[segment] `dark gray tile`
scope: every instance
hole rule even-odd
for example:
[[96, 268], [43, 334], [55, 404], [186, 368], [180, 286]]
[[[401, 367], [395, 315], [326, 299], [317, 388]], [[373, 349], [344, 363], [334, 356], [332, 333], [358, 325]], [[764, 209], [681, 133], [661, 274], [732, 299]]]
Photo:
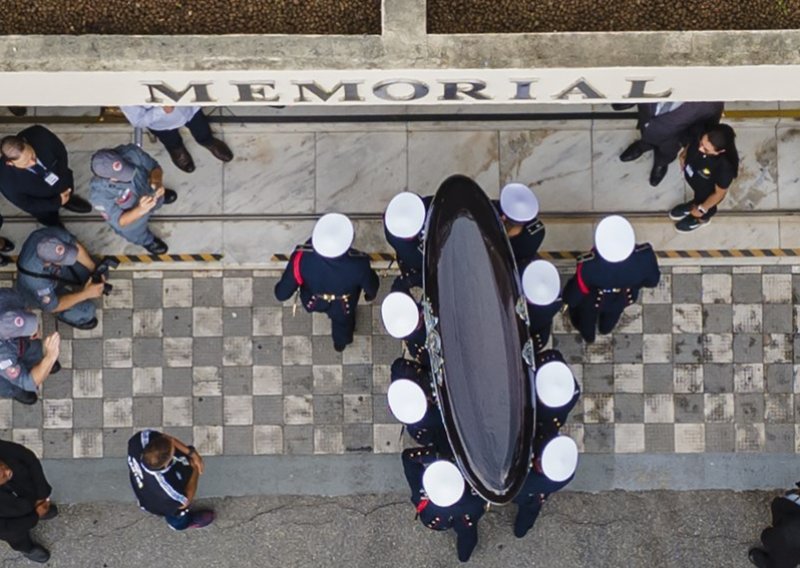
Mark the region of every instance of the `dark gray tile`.
[[251, 336], [253, 332], [252, 325], [253, 318], [251, 308], [243, 307], [238, 307], [234, 308], [223, 308], [223, 334], [227, 337], [238, 337]]
[[554, 348], [560, 351], [567, 363], [583, 363], [585, 359], [584, 350], [584, 345], [579, 335], [577, 334], [553, 334], [553, 344]]
[[387, 335], [374, 335], [372, 338], [372, 360], [374, 364], [383, 364], [388, 365], [398, 357], [402, 356], [402, 345], [400, 341]]
[[278, 302], [275, 298], [274, 293], [274, 289], [279, 279], [272, 277], [255, 277], [253, 280], [253, 306], [265, 306], [278, 305]]
[[674, 402], [674, 414], [675, 422], [680, 423], [700, 423], [704, 422], [704, 399], [703, 394], [675, 394], [673, 398]]
[[222, 387], [224, 395], [248, 395], [252, 394], [252, 367], [223, 367], [222, 371], [223, 375]]
[[307, 395], [313, 393], [313, 374], [311, 366], [285, 366], [283, 369], [283, 395]]
[[[127, 451], [128, 441], [135, 431], [131, 428], [122, 427], [118, 428], [108, 428], [103, 430], [103, 454], [105, 458], [114, 457], [123, 457], [127, 455]], [[171, 431], [170, 435], [174, 435]], [[191, 443], [183, 440], [186, 443]]]
[[372, 367], [369, 365], [343, 365], [343, 394], [368, 394], [372, 392]]
[[765, 365], [766, 383], [766, 390], [770, 393], [789, 393], [793, 392], [794, 371], [792, 364], [769, 364]]
[[200, 337], [194, 338], [192, 348], [192, 365], [200, 367], [205, 366], [222, 367], [222, 337]]
[[171, 427], [167, 430], [168, 429], [162, 430], [166, 433], [180, 440], [186, 445], [194, 445], [193, 431], [193, 427]]
[[702, 300], [702, 281], [701, 274], [679, 274], [672, 274], [672, 295], [674, 303], [690, 303], [699, 304]]
[[672, 306], [668, 304], [645, 304], [642, 306], [643, 330], [644, 333], [672, 333]]
[[762, 274], [734, 274], [732, 277], [732, 297], [734, 303], [761, 303], [763, 298], [762, 283]]
[[254, 337], [252, 353], [254, 365], [261, 365], [280, 366], [282, 363], [282, 336], [266, 336], [264, 337]]
[[734, 424], [728, 423], [707, 423], [705, 426], [705, 451], [708, 453], [731, 453], [735, 451], [735, 429]]
[[127, 369], [107, 368], [103, 370], [103, 396], [106, 398], [120, 398], [132, 396], [132, 369]]
[[703, 359], [703, 349], [702, 336], [698, 334], [682, 333], [673, 335], [673, 361], [676, 363], [701, 363]]
[[315, 425], [341, 424], [343, 421], [343, 400], [341, 395], [315, 395], [313, 398], [313, 419]]
[[762, 273], [767, 274], [790, 274], [792, 267], [787, 265], [766, 265], [762, 267]]
[[193, 425], [209, 425], [214, 426], [223, 424], [223, 400], [221, 396], [203, 396], [201, 397], [194, 397], [193, 402], [194, 411], [193, 420]]
[[42, 431], [43, 453], [44, 459], [67, 459], [72, 458], [73, 442], [72, 444], [73, 432], [71, 429], [47, 429]]
[[124, 338], [132, 336], [132, 310], [126, 309], [108, 309], [103, 311], [103, 335], [104, 339]]
[[192, 337], [193, 317], [191, 308], [165, 308], [163, 311], [163, 333], [165, 337]]
[[735, 363], [759, 363], [763, 361], [763, 336], [760, 334], [746, 333], [738, 333], [733, 335], [733, 355]]
[[733, 366], [730, 364], [707, 363], [703, 365], [703, 371], [704, 391], [707, 393], [729, 393], [733, 392]]
[[392, 415], [388, 405], [387, 396], [384, 394], [374, 394], [372, 397], [372, 409], [373, 423], [378, 424], [387, 424], [396, 423], [397, 421]]
[[765, 446], [764, 451], [768, 453], [775, 453], [794, 454], [795, 442], [795, 436], [794, 425], [790, 424], [765, 424]]
[[764, 304], [763, 309], [763, 331], [766, 333], [793, 333], [793, 312], [790, 306], [783, 304]]
[[132, 359], [134, 367], [161, 367], [163, 364], [163, 347], [161, 338], [133, 338], [132, 345]]
[[192, 396], [193, 383], [192, 368], [168, 368], [164, 367], [162, 371], [162, 391], [164, 396]]
[[284, 427], [284, 453], [290, 455], [304, 455], [313, 453], [313, 426], [309, 425], [288, 425]]
[[788, 393], [781, 394], [769, 394], [765, 395], [765, 411], [764, 420], [769, 423], [794, 423], [794, 414], [793, 395]]
[[356, 312], [356, 320], [355, 333], [359, 335], [371, 335], [373, 332], [371, 310], [371, 306], [361, 305]]
[[614, 389], [613, 374], [613, 364], [599, 364], [587, 363], [584, 365], [583, 384], [584, 392], [591, 393], [612, 393]]
[[193, 306], [198, 307], [221, 307], [223, 296], [223, 278], [195, 278], [193, 281]]
[[343, 444], [346, 453], [368, 453], [372, 452], [373, 446], [373, 429], [372, 424], [345, 424], [343, 427]]
[[792, 295], [794, 304], [800, 304], [800, 274], [792, 274], [792, 287], [793, 293]]
[[103, 341], [100, 339], [77, 339], [72, 342], [73, 354], [73, 358], [72, 365], [74, 369], [96, 369], [102, 367], [103, 359]]
[[614, 412], [615, 422], [620, 423], [641, 423], [644, 419], [644, 396], [640, 394], [617, 393], [614, 398]]
[[287, 336], [294, 335], [312, 335], [312, 316], [299, 306], [293, 316], [293, 308], [283, 308], [283, 315], [282, 319], [283, 331], [283, 335]]
[[759, 423], [764, 422], [764, 395], [760, 393], [748, 393], [738, 394], [734, 394], [734, 419], [736, 423], [745, 424]]
[[162, 397], [137, 397], [133, 399], [133, 421], [134, 427], [160, 427], [163, 422], [163, 410]]
[[645, 424], [645, 453], [670, 453], [674, 452], [674, 429], [672, 424]]
[[253, 396], [253, 414], [254, 424], [265, 424], [280, 425], [284, 423], [283, 404], [283, 397], [279, 395], [272, 395], [268, 396]]
[[318, 336], [312, 336], [312, 360], [314, 365], [329, 365], [342, 363], [342, 353], [336, 351], [329, 336]]
[[224, 455], [253, 455], [253, 426], [225, 426], [223, 430], [223, 451]]
[[703, 331], [706, 333], [732, 333], [732, 305], [728, 304], [705, 304], [703, 307]]
[[44, 397], [56, 399], [72, 398], [72, 370], [62, 368], [62, 370], [56, 374], [49, 376], [42, 385], [42, 392]]
[[645, 364], [643, 370], [644, 388], [644, 392], [648, 394], [664, 394], [673, 393], [674, 387], [673, 366], [668, 363], [660, 363], [658, 364]]
[[613, 453], [615, 443], [614, 424], [586, 424], [584, 427], [584, 445], [586, 453]]
[[73, 428], [102, 428], [103, 424], [103, 399], [73, 399]]
[[149, 309], [162, 307], [162, 278], [150, 279], [140, 279], [133, 279], [133, 309]]
[[643, 339], [641, 334], [615, 334], [613, 340], [613, 359], [615, 363], [642, 363], [643, 349], [642, 343]]

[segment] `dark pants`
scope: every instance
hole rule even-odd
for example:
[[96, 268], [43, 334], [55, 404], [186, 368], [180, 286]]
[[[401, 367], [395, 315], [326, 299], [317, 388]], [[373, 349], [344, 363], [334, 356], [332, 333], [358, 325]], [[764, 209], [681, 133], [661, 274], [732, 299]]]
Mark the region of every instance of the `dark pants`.
[[21, 531], [23, 532], [9, 533], [0, 533], [0, 540], [4, 540], [13, 550], [25, 553], [30, 552], [35, 545], [30, 536], [30, 531]]
[[[88, 269], [77, 261], [75, 264], [64, 268], [63, 277], [72, 281], [75, 284], [68, 284], [61, 281], [56, 288], [56, 295], [61, 296], [81, 290], [89, 279], [91, 274]], [[96, 312], [96, 307], [93, 300], [87, 299], [75, 305], [68, 309], [56, 314], [58, 318], [66, 323], [73, 325], [80, 325], [85, 324], [95, 318]]]
[[171, 528], [179, 531], [187, 529], [191, 523], [193, 516], [191, 512], [187, 510], [181, 510], [178, 514], [165, 516], [165, 519]]
[[514, 534], [519, 538], [523, 538], [533, 526], [539, 515], [542, 507], [542, 503], [538, 495], [531, 496], [526, 496], [518, 501], [515, 498], [514, 502], [518, 505], [518, 511], [514, 525]]
[[327, 301], [315, 296], [306, 306], [307, 311], [322, 312], [326, 313], [331, 321], [332, 340], [335, 346], [342, 347], [352, 344], [356, 321], [356, 316], [357, 298], [354, 300], [353, 298]]
[[477, 522], [474, 522], [471, 527], [464, 526], [460, 523], [456, 525], [457, 541], [457, 553], [459, 561], [464, 562], [468, 561], [478, 542], [478, 537]]
[[534, 349], [537, 353], [545, 349], [550, 337], [552, 325], [551, 324], [544, 327], [535, 330], [531, 330], [531, 336], [533, 340], [534, 345]]
[[595, 342], [596, 330], [601, 334], [609, 334], [617, 324], [627, 304], [626, 295], [622, 293], [606, 294], [597, 301], [596, 292], [586, 296], [578, 306], [568, 308], [571, 323], [579, 332], [582, 338], [588, 343]]
[[[201, 108], [185, 126], [189, 129], [192, 135], [198, 144], [205, 146], [211, 144], [212, 136], [208, 120]], [[160, 131], [151, 129], [151, 131], [164, 145], [169, 150], [174, 150], [183, 146], [182, 138], [178, 129]]]

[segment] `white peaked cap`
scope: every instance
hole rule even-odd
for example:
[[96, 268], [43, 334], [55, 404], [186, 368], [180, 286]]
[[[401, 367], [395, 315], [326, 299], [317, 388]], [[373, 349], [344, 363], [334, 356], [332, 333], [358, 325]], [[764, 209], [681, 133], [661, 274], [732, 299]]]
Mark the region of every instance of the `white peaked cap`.
[[391, 411], [397, 420], [405, 424], [414, 424], [420, 421], [425, 415], [428, 405], [425, 393], [419, 385], [408, 379], [397, 379], [390, 384], [387, 394], [388, 402]]
[[577, 466], [578, 458], [578, 449], [576, 444], [569, 436], [559, 435], [554, 438], [544, 447], [541, 457], [541, 464], [544, 475], [551, 480], [557, 482], [564, 481], [574, 474]]
[[598, 225], [595, 232], [595, 246], [599, 255], [608, 262], [620, 262], [629, 257], [634, 250], [635, 246], [635, 235], [633, 227], [623, 216], [613, 215], [604, 218]]
[[439, 460], [431, 464], [426, 468], [422, 479], [423, 487], [429, 499], [437, 506], [446, 507], [454, 504], [462, 497], [465, 487], [464, 480], [456, 465], [451, 462], [444, 460]]
[[554, 265], [547, 261], [543, 260], [535, 260], [528, 265], [523, 272], [522, 283], [524, 293], [528, 301], [532, 304], [543, 306], [548, 305], [555, 301], [558, 297], [560, 290], [560, 278], [557, 270]]
[[402, 339], [411, 334], [418, 327], [420, 315], [419, 312], [419, 307], [411, 296], [402, 292], [391, 292], [384, 300], [381, 306], [381, 314], [384, 326], [389, 334], [395, 338]]
[[315, 225], [312, 234], [312, 246], [317, 253], [324, 257], [331, 258], [335, 258], [340, 256], [347, 252], [353, 242], [354, 234], [354, 229], [352, 223], [345, 215], [338, 213], [330, 213], [321, 217]]
[[425, 207], [422, 198], [416, 194], [411, 192], [401, 192], [393, 197], [388, 206], [385, 212], [385, 219], [386, 227], [389, 233], [399, 238], [410, 238], [415, 236], [422, 230], [426, 216]]
[[509, 183], [501, 189], [500, 200], [501, 209], [504, 215], [513, 221], [521, 223], [530, 221], [536, 217], [539, 211], [539, 205], [538, 200], [532, 190], [525, 185], [520, 183]]
[[546, 406], [552, 408], [558, 408], [564, 406], [572, 399], [575, 390], [573, 374], [567, 365], [560, 361], [551, 361], [544, 364], [537, 369], [535, 374], [536, 388], [536, 394], [539, 401]]

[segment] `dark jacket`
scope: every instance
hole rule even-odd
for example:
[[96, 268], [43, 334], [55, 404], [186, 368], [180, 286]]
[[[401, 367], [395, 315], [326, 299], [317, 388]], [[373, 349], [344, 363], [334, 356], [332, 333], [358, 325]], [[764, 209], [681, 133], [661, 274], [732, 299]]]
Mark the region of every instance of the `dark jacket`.
[[783, 497], [776, 497], [771, 503], [772, 519], [772, 526], [763, 531], [761, 537], [762, 542], [770, 558], [770, 566], [781, 567], [793, 567], [800, 563], [800, 506]]
[[679, 148], [701, 133], [710, 126], [718, 123], [724, 109], [724, 104], [720, 102], [686, 102], [674, 110], [655, 117], [656, 103], [638, 104], [638, 111], [639, 115], [638, 126], [640, 130], [642, 142], [658, 147], [665, 156], [670, 155], [673, 159]]
[[36, 501], [49, 497], [52, 490], [46, 479], [39, 460], [30, 450], [19, 444], [6, 441], [0, 441], [0, 460], [7, 464], [13, 472], [12, 478], [0, 487], [0, 534], [9, 534], [27, 531], [33, 528], [38, 522], [39, 518], [35, 508]]
[[69, 168], [67, 151], [61, 140], [53, 133], [41, 125], [33, 125], [17, 134], [32, 146], [38, 159], [46, 170], [58, 176], [58, 180], [52, 186], [46, 182], [43, 176], [27, 169], [22, 169], [3, 163], [0, 172], [0, 192], [17, 207], [35, 217], [43, 224], [50, 226], [59, 224], [58, 212], [62, 204], [60, 194], [68, 188], [74, 189], [73, 171]]

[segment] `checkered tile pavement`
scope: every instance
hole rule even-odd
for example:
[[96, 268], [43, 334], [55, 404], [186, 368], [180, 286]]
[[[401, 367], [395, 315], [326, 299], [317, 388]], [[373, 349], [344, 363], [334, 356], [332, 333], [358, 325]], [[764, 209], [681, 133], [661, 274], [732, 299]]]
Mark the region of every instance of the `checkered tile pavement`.
[[[408, 443], [386, 408], [389, 364], [402, 353], [400, 343], [382, 333], [378, 303], [359, 308], [356, 342], [341, 355], [333, 350], [327, 317], [277, 303], [271, 294], [278, 275], [267, 271], [116, 271], [111, 279], [115, 291], [103, 300], [100, 327], [87, 333], [60, 326], [65, 340], [61, 359], [64, 369], [45, 382], [42, 402], [30, 408], [9, 400], [0, 400], [0, 436], [24, 443], [46, 458], [89, 458], [123, 456], [133, 430], [151, 427], [167, 430], [209, 455], [395, 453]], [[554, 345], [565, 354], [585, 392], [566, 429], [587, 453], [800, 452], [800, 430], [795, 423], [795, 404], [800, 401], [800, 346], [795, 343], [800, 295], [800, 267], [741, 267], [666, 267], [660, 287], [645, 292], [640, 304], [629, 308], [616, 332], [587, 347], [560, 317], [555, 324]], [[55, 321], [47, 315], [44, 329], [51, 330]], [[8, 274], [0, 285], [11, 285]]]

